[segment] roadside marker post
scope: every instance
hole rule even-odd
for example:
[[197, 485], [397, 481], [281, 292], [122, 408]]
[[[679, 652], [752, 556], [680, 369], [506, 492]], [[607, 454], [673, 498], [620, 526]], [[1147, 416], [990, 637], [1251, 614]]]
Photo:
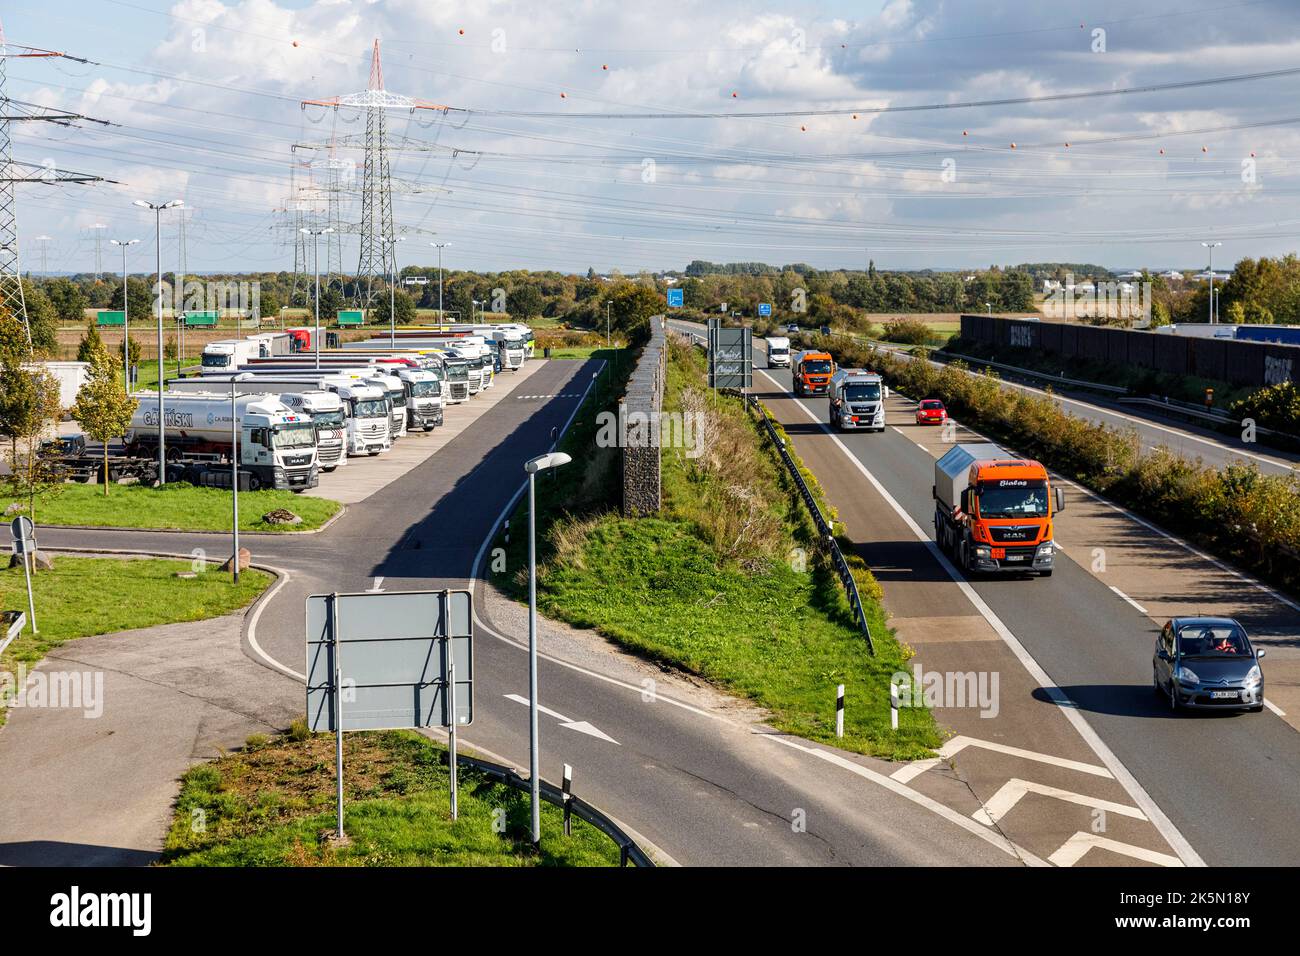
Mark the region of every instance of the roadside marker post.
[[845, 685], [839, 684], [837, 687], [836, 710], [836, 734], [837, 738], [842, 738], [844, 730], [844, 709]]
[[565, 836], [571, 836], [571, 816], [572, 782], [573, 768], [566, 762], [563, 766], [562, 791], [563, 817], [563, 827]]
[[34, 601], [31, 577], [31, 567], [37, 547], [34, 535], [34, 524], [31, 519], [25, 516], [18, 516], [11, 524], [11, 531], [14, 541], [14, 552], [22, 558], [29, 605], [29, 618], [33, 635], [38, 633], [36, 618], [34, 610]]
[[890, 689], [891, 729], [898, 730], [898, 719], [899, 697], [898, 685], [891, 682]]

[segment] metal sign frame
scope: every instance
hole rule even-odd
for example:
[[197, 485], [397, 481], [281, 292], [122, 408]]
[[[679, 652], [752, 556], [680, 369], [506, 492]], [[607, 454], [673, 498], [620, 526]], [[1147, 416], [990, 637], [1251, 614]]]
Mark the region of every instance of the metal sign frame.
[[708, 325], [708, 384], [710, 388], [733, 388], [746, 389], [752, 386], [752, 329], [748, 327], [724, 328], [718, 319], [710, 319]]
[[343, 733], [350, 730], [417, 729], [434, 726], [449, 728], [451, 818], [457, 817], [456, 728], [473, 722], [473, 595], [469, 590], [444, 589], [419, 591], [380, 591], [314, 594], [305, 599], [306, 713], [311, 731], [334, 731], [336, 738], [337, 823], [339, 839], [343, 839]]
[[31, 566], [38, 548], [35, 537], [35, 524], [29, 517], [21, 515], [12, 520], [10, 527], [15, 553], [21, 557], [23, 566], [29, 605], [29, 619], [33, 635], [38, 633], [34, 604], [34, 598], [31, 579]]

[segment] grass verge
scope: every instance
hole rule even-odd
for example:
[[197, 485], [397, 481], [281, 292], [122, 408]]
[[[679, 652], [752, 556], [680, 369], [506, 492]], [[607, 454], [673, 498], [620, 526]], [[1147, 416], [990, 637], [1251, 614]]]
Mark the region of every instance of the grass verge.
[[[214, 566], [194, 579], [176, 578], [175, 573], [192, 571], [190, 562], [161, 559], [132, 559], [56, 556], [52, 570], [39, 570], [31, 575], [39, 634], [32, 635], [29, 624], [0, 657], [0, 670], [12, 674], [21, 662], [33, 668], [51, 649], [76, 638], [169, 623], [201, 620], [222, 615], [250, 604], [272, 582], [272, 576], [252, 568], [242, 572], [237, 587]], [[0, 571], [0, 609], [27, 611], [28, 604], [24, 576], [21, 566]]]
[[[922, 708], [901, 711], [899, 731], [889, 729], [889, 679], [912, 655], [888, 630], [878, 585], [858, 560], [856, 571], [878, 652], [873, 658], [856, 628], [835, 575], [817, 548], [815, 532], [785, 467], [738, 398], [706, 393], [702, 358], [691, 349], [674, 345], [668, 367], [665, 411], [693, 416], [702, 429], [699, 446], [663, 449], [663, 508], [656, 518], [624, 518], [613, 509], [620, 493], [618, 448], [596, 448], [594, 427], [575, 427], [560, 446], [574, 457], [574, 464], [538, 482], [539, 604], [544, 613], [577, 626], [593, 628], [639, 654], [691, 672], [763, 706], [776, 728], [864, 753], [895, 759], [924, 758], [941, 742], [931, 714]], [[526, 569], [526, 535], [514, 535], [507, 551], [506, 568]], [[834, 736], [835, 689], [846, 684], [845, 737]], [[526, 572], [498, 575], [501, 585], [521, 597], [526, 587]], [[525, 505], [511, 523], [526, 528]]]
[[412, 731], [362, 732], [344, 735], [345, 829], [351, 844], [337, 847], [320, 839], [321, 833], [332, 833], [335, 823], [334, 736], [308, 734], [299, 722], [289, 735], [272, 740], [256, 734], [245, 749], [193, 767], [184, 775], [162, 859], [163, 866], [618, 866], [618, 848], [603, 834], [574, 817], [571, 837], [563, 835], [561, 810], [544, 803], [541, 811], [542, 840], [535, 850], [530, 841], [528, 795], [462, 766], [458, 773], [458, 821], [450, 821], [446, 749]]
[[[74, 525], [200, 531], [228, 531], [231, 523], [231, 494], [229, 490], [198, 487], [174, 481], [158, 489], [137, 485], [110, 485], [110, 495], [104, 496], [102, 485], [68, 483], [55, 486], [55, 490], [37, 499], [33, 519], [40, 525]], [[342, 507], [338, 502], [282, 490], [240, 492], [240, 530], [278, 532], [307, 530], [320, 527]], [[261, 517], [276, 509], [287, 509], [303, 519], [297, 525], [269, 525]], [[0, 510], [18, 499], [0, 495]]]

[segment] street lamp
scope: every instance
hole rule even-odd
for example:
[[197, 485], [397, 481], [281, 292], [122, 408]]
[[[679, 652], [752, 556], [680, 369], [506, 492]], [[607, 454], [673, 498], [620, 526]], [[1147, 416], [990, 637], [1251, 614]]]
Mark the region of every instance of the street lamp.
[[450, 243], [440, 243], [434, 242], [430, 244], [438, 249], [438, 269], [439, 275], [438, 284], [439, 290], [438, 295], [439, 323], [445, 322], [445, 316], [443, 310], [443, 280], [442, 257], [442, 250], [450, 245]]
[[239, 519], [238, 496], [239, 446], [239, 430], [236, 406], [237, 383], [253, 378], [253, 373], [245, 372], [231, 376], [231, 409], [232, 419], [231, 430], [232, 444], [231, 448], [232, 476], [232, 520], [233, 550], [232, 565], [233, 583], [237, 585], [239, 580]]
[[320, 370], [320, 354], [321, 336], [320, 313], [320, 289], [318, 263], [318, 236], [335, 232], [332, 227], [316, 230], [300, 227], [300, 232], [313, 237], [313, 268], [315, 276], [315, 334], [314, 338], [315, 368]]
[[475, 307], [479, 307], [481, 312], [481, 308], [485, 303], [484, 301], [471, 299], [471, 325], [474, 325], [475, 315]]
[[124, 340], [123, 345], [124, 357], [124, 380], [126, 391], [130, 393], [130, 368], [128, 306], [128, 279], [126, 255], [128, 246], [141, 242], [137, 239], [124, 240], [110, 239], [111, 243], [121, 247], [123, 262], [123, 312]]
[[991, 317], [991, 303], [986, 301], [985, 305], [986, 305], [987, 312]]
[[395, 348], [395, 294], [396, 266], [395, 262], [396, 242], [405, 241], [405, 237], [389, 237], [379, 236], [380, 240], [389, 245], [390, 272], [390, 346]]
[[[164, 354], [162, 310], [161, 263], [161, 242], [160, 221], [161, 211], [182, 206], [183, 200], [172, 200], [158, 205], [142, 200], [135, 200], [132, 204], [155, 212], [156, 226], [156, 276], [158, 375], [157, 389], [158, 407], [158, 438], [159, 470], [158, 481], [160, 486], [166, 484], [165, 458], [164, 391], [163, 385]], [[126, 298], [126, 289], [124, 284], [124, 303]]]
[[1201, 245], [1209, 250], [1209, 290], [1210, 294], [1209, 299], [1209, 322], [1212, 324], [1216, 322], [1216, 311], [1214, 305], [1214, 282], [1213, 259], [1213, 248], [1223, 244], [1219, 241], [1213, 242], [1202, 242]]
[[538, 731], [537, 652], [536, 628], [535, 477], [537, 472], [565, 465], [571, 461], [571, 456], [561, 452], [552, 452], [528, 460], [524, 466], [528, 474], [529, 490], [529, 612], [528, 626], [529, 642], [530, 777], [531, 823], [531, 838], [534, 845], [540, 842], [540, 787]]

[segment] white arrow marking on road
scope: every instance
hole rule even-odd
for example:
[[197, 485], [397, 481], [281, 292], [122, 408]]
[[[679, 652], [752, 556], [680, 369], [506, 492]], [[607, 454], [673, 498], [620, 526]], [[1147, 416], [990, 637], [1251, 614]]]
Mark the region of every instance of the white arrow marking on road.
[[1138, 808], [1112, 802], [1030, 781], [1011, 777], [983, 807], [972, 814], [973, 818], [990, 826], [995, 824], [1014, 808], [1025, 794], [1032, 792], [1080, 805], [1101, 809], [1144, 821], [1148, 818]]
[[[575, 730], [593, 737], [618, 745], [618, 742], [586, 721], [575, 721], [555, 711], [538, 704], [539, 711], [557, 719], [563, 728]], [[505, 694], [506, 698], [526, 706], [530, 703], [529, 698], [515, 694]]]
[[379, 593], [384, 590], [381, 586], [384, 579], [383, 575], [375, 578], [372, 588], [368, 589], [366, 593]]
[[1095, 834], [1078, 831], [1048, 858], [1050, 862], [1059, 867], [1071, 867], [1090, 850], [1094, 848], [1103, 849], [1165, 867], [1180, 867], [1184, 865], [1178, 857], [1117, 841]]

